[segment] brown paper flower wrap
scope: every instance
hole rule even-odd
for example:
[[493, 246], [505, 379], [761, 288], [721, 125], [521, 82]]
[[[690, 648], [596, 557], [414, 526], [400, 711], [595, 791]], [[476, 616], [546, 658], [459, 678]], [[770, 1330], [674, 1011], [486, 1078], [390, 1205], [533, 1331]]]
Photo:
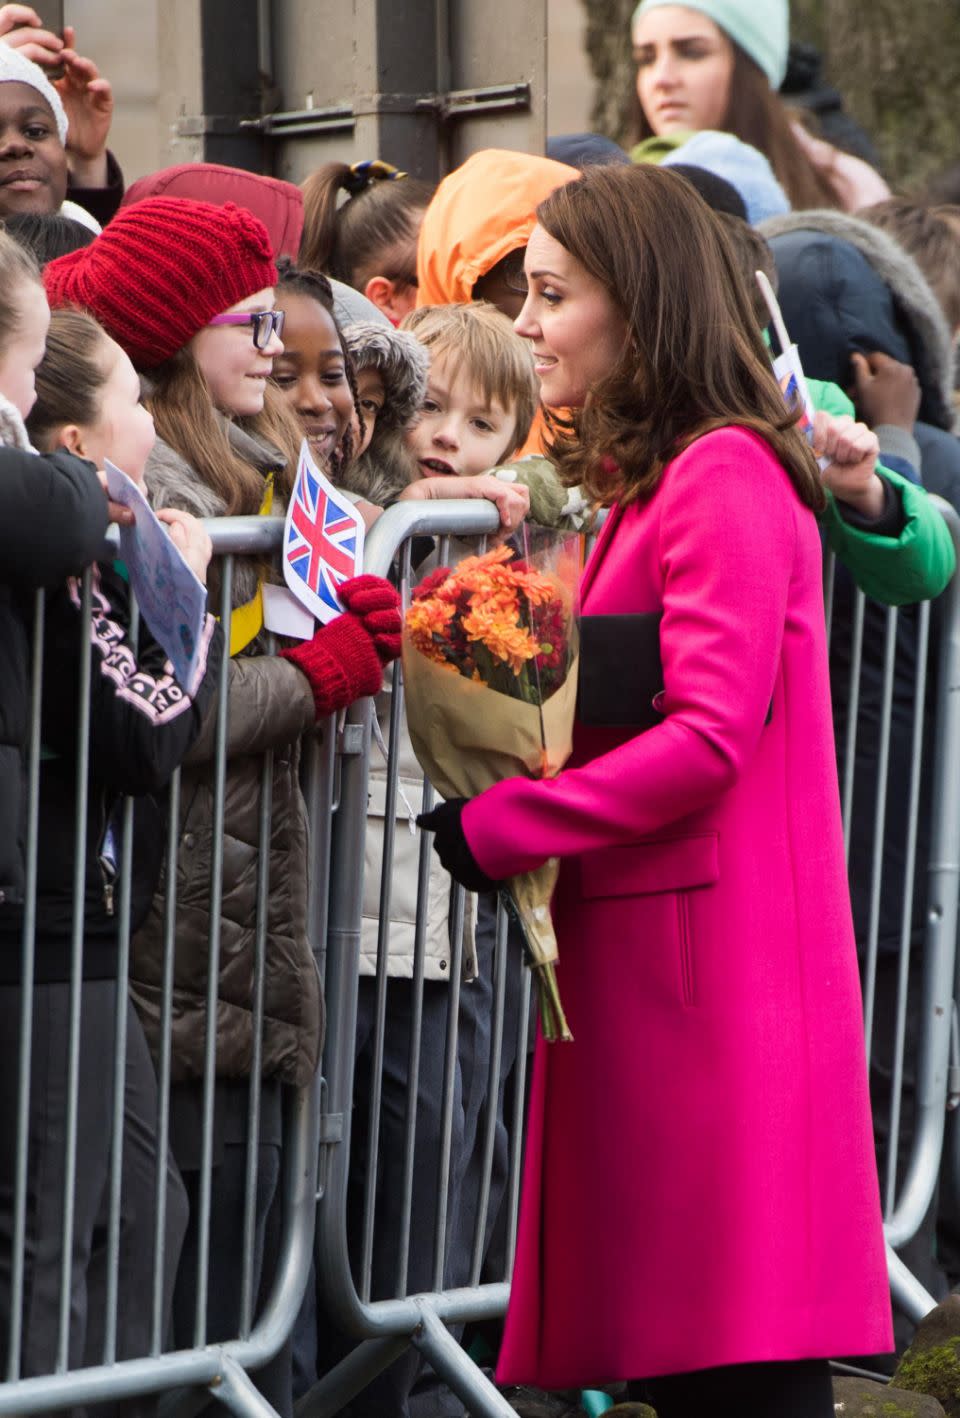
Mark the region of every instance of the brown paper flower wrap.
[[[509, 547], [463, 561], [455, 571], [435, 571], [417, 591], [405, 618], [403, 664], [408, 729], [417, 758], [434, 787], [445, 798], [472, 797], [499, 781], [519, 775], [537, 779], [556, 775], [570, 755], [576, 705], [578, 654], [572, 591], [580, 565], [576, 539], [551, 537], [549, 545], [518, 559]], [[554, 857], [534, 870], [509, 878], [506, 884], [524, 931], [529, 963], [533, 969], [544, 1036], [549, 1041], [572, 1038], [561, 1004], [554, 967], [559, 953], [549, 907], [560, 866]]]

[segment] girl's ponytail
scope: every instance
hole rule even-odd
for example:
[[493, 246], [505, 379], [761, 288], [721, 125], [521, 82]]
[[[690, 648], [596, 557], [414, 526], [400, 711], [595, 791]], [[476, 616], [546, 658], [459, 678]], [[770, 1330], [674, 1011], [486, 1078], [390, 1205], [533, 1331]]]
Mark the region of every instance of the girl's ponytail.
[[[362, 290], [369, 279], [379, 274], [408, 285], [416, 282], [416, 241], [422, 216], [432, 196], [433, 187], [410, 176], [378, 158], [350, 164], [332, 162], [323, 165], [300, 185], [304, 200], [304, 226], [298, 261], [300, 269], [320, 271]], [[341, 192], [346, 193], [349, 199], [337, 205]]]
[[343, 279], [339, 272], [333, 270], [337, 240], [337, 204], [340, 193], [348, 191], [351, 169], [348, 164], [340, 162], [328, 162], [315, 171], [301, 184], [304, 206], [304, 225], [299, 257], [300, 262], [305, 268], [331, 273]]

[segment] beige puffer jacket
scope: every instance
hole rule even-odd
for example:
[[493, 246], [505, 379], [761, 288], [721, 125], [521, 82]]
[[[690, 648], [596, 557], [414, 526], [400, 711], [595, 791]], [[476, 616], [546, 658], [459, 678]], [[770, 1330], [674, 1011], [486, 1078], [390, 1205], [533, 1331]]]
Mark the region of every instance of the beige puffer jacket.
[[[275, 656], [245, 652], [231, 659], [224, 836], [224, 856], [217, 1023], [217, 1077], [249, 1077], [253, 1045], [252, 1025], [259, 828], [263, 751], [274, 749], [262, 1073], [302, 1086], [316, 1070], [322, 1040], [323, 1005], [318, 972], [306, 934], [308, 839], [304, 802], [298, 785], [299, 737], [316, 722], [312, 694], [307, 678], [291, 663]], [[172, 1078], [177, 1082], [202, 1077], [206, 1025], [206, 984], [210, 922], [210, 889], [213, 836], [213, 763], [216, 723], [216, 703], [182, 772], [177, 887], [177, 933], [174, 970]], [[131, 992], [153, 1050], [158, 1047], [162, 990], [164, 882], [162, 878], [148, 919], [132, 943]], [[147, 484], [155, 506], [176, 506], [203, 517], [222, 515], [225, 507], [171, 448], [159, 442], [146, 471]], [[230, 435], [234, 448], [265, 473], [278, 466], [278, 454], [231, 424]], [[242, 604], [256, 592], [257, 567], [239, 559], [235, 566], [233, 605]]]

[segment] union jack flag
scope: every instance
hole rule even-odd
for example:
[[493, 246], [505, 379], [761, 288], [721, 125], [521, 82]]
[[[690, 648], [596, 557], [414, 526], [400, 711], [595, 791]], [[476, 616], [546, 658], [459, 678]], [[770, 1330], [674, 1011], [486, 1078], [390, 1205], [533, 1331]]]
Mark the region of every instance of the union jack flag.
[[283, 567], [286, 583], [295, 596], [322, 622], [329, 622], [344, 609], [338, 597], [338, 585], [356, 574], [362, 565], [363, 523], [353, 504], [333, 487], [313, 461], [305, 442], [301, 449], [297, 479], [287, 511], [284, 539]]

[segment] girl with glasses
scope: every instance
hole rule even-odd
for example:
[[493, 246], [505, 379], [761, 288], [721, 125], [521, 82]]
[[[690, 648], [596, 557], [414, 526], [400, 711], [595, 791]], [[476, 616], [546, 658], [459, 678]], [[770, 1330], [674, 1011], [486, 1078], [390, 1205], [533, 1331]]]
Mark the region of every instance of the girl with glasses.
[[[250, 1074], [253, 1045], [259, 819], [264, 750], [274, 751], [253, 1280], [258, 1309], [272, 1285], [280, 1222], [281, 1088], [309, 1083], [318, 1063], [323, 1013], [318, 975], [306, 931], [308, 868], [305, 811], [298, 783], [299, 740], [320, 718], [381, 687], [383, 664], [400, 652], [398, 599], [387, 583], [363, 577], [355, 615], [357, 581], [342, 588], [348, 611], [309, 640], [273, 656], [244, 608], [254, 601], [265, 568], [253, 558], [238, 558], [234, 570], [223, 860], [217, 1014], [217, 1053], [207, 1343], [239, 1334]], [[282, 315], [273, 308], [276, 271], [264, 225], [244, 209], [182, 199], [150, 198], [123, 209], [93, 246], [51, 263], [44, 274], [52, 304], [81, 304], [93, 313], [140, 370], [160, 441], [146, 468], [146, 486], [156, 506], [178, 506], [203, 517], [258, 513], [271, 486], [273, 514], [281, 513], [292, 484], [301, 434], [269, 382], [274, 360], [282, 351]], [[194, 1344], [198, 1257], [197, 1209], [203, 1136], [201, 1127], [214, 820], [214, 715], [210, 715], [182, 782], [174, 986], [172, 1144], [192, 1205], [174, 1302], [174, 1347]], [[131, 972], [133, 995], [155, 1054], [159, 1047], [164, 899], [161, 892], [134, 943]], [[256, 1376], [262, 1391], [279, 1414], [291, 1412], [289, 1352], [284, 1351]]]

